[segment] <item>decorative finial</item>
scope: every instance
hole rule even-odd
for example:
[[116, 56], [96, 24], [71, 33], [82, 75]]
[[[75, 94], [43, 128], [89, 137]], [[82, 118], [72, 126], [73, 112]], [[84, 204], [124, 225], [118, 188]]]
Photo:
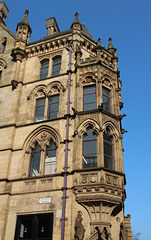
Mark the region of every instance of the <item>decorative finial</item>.
[[26, 8], [25, 13], [26, 16], [27, 14], [28, 16], [29, 12]]
[[99, 38], [98, 37], [97, 46], [100, 46], [101, 43], [100, 42], [101, 39]]
[[76, 19], [77, 18], [78, 18], [79, 13], [77, 11], [75, 14]]
[[108, 40], [110, 43], [112, 40], [112, 38], [110, 36]]

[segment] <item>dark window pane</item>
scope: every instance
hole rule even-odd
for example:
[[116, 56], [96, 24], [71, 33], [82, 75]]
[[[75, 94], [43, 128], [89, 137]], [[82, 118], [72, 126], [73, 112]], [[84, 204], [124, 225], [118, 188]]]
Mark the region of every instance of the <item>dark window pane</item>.
[[36, 102], [35, 117], [35, 121], [39, 121], [43, 120], [45, 107], [45, 98], [41, 98], [43, 99], [37, 99]]
[[102, 97], [103, 109], [109, 112], [111, 111], [111, 103], [110, 90], [107, 89], [103, 87], [102, 90]]
[[96, 107], [96, 89], [95, 85], [91, 86], [87, 86], [83, 88], [83, 110], [88, 110], [95, 109]]
[[40, 79], [42, 79], [47, 78], [49, 65], [49, 60], [43, 60], [45, 61], [41, 62], [40, 77]]
[[51, 96], [49, 99], [49, 104], [48, 119], [58, 118], [57, 117], [57, 116], [59, 109], [59, 95], [54, 95], [56, 96]]
[[55, 76], [60, 74], [61, 64], [61, 58], [62, 57], [58, 56], [54, 58], [53, 61], [52, 72], [52, 76]]
[[108, 132], [104, 134], [104, 167], [108, 168], [109, 169], [114, 169], [114, 161], [113, 146], [113, 142], [112, 138], [109, 134], [109, 131], [106, 131]]
[[31, 160], [30, 165], [29, 176], [38, 176], [40, 164], [40, 160], [41, 154], [40, 147], [37, 145], [33, 151], [31, 153]]
[[86, 133], [83, 137], [83, 149], [82, 164], [83, 168], [86, 168], [97, 167], [97, 139], [96, 135], [92, 133], [92, 129], [90, 128], [87, 129], [87, 135]]
[[84, 90], [84, 94], [93, 93], [94, 92], [95, 93], [96, 92], [96, 88], [95, 85], [91, 85], [93, 86], [88, 86], [84, 87], [83, 92]]
[[53, 214], [51, 213], [47, 214], [40, 214], [26, 215], [18, 216], [17, 219], [16, 227], [15, 236], [14, 240], [52, 240], [53, 221]]

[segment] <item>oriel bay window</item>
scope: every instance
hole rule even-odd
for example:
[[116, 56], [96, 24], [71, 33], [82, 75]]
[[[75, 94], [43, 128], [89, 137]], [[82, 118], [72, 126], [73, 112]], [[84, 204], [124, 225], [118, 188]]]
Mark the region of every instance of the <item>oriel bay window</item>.
[[36, 122], [39, 121], [51, 119], [57, 118], [57, 117], [59, 110], [59, 95], [57, 94], [58, 95], [53, 95], [49, 97], [44, 98], [36, 99], [35, 116], [35, 120]]
[[89, 86], [84, 86], [83, 89], [83, 108], [84, 112], [86, 110], [96, 109], [96, 87], [95, 85], [91, 85]]
[[111, 95], [110, 90], [104, 87], [102, 87], [102, 97], [103, 109], [109, 112], [111, 112]]
[[110, 132], [108, 128], [104, 134], [103, 138], [104, 146], [104, 167], [109, 168], [107, 169], [112, 169], [113, 171], [114, 167], [114, 158], [113, 143], [113, 138], [110, 134]]
[[54, 142], [50, 142], [49, 146], [48, 146], [42, 151], [40, 146], [37, 144], [36, 144], [34, 149], [31, 152], [30, 164], [29, 169], [29, 177], [39, 176], [39, 173], [46, 175], [50, 174], [54, 174], [56, 166], [56, 146]]
[[23, 215], [17, 216], [17, 220], [16, 227], [15, 236], [14, 240], [52, 240], [53, 221], [53, 213], [47, 213], [45, 214], [41, 214]]
[[87, 131], [87, 133], [83, 135], [83, 146], [82, 163], [82, 167], [85, 168], [90, 168], [97, 167], [97, 138], [96, 134], [92, 132], [92, 128], [88, 128]]

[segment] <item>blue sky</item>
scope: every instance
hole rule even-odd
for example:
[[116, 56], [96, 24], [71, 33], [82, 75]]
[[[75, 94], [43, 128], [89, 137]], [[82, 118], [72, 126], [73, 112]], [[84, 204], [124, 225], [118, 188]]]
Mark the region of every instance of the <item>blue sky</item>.
[[75, 12], [79, 11], [79, 18], [80, 22], [85, 24], [95, 41], [100, 37], [102, 45], [108, 47], [108, 38], [112, 36], [112, 44], [117, 48], [117, 52], [119, 59], [118, 66], [121, 73], [121, 79], [123, 84], [122, 89], [122, 96], [124, 104], [124, 108], [121, 112], [127, 114], [122, 123], [123, 127], [129, 132], [123, 135], [124, 159], [124, 163], [127, 182], [126, 188], [127, 194], [127, 199], [125, 203], [125, 214], [131, 213], [132, 230], [136, 232], [142, 232], [140, 240], [150, 240], [150, 222], [151, 211], [150, 202], [151, 196], [150, 185], [151, 181], [150, 177], [151, 159], [149, 152], [150, 146], [150, 133], [149, 126], [151, 114], [150, 101], [150, 97], [151, 79], [150, 75], [151, 55], [151, 0], [97, 0], [78, 0], [74, 1], [64, 0], [51, 1], [45, 0], [6, 0], [5, 2], [10, 10], [6, 22], [9, 29], [16, 33], [16, 28], [17, 24], [24, 16], [25, 9], [29, 9], [29, 20], [32, 30], [32, 36], [30, 42], [38, 40], [42, 37], [46, 36], [46, 19], [55, 16], [61, 31], [69, 29], [74, 19]]

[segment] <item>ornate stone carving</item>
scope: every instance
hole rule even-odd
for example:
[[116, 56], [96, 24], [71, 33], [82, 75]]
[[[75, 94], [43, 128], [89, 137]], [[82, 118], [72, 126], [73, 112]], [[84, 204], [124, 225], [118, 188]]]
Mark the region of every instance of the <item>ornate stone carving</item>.
[[112, 175], [106, 174], [105, 175], [106, 183], [111, 185], [118, 186], [118, 177]]
[[77, 240], [82, 240], [84, 237], [85, 230], [82, 224], [82, 219], [83, 221], [82, 216], [82, 212], [80, 211], [79, 210], [75, 221], [75, 233], [74, 238]]
[[119, 239], [122, 240], [128, 240], [128, 236], [126, 226], [125, 228], [123, 221], [120, 225], [120, 235]]

